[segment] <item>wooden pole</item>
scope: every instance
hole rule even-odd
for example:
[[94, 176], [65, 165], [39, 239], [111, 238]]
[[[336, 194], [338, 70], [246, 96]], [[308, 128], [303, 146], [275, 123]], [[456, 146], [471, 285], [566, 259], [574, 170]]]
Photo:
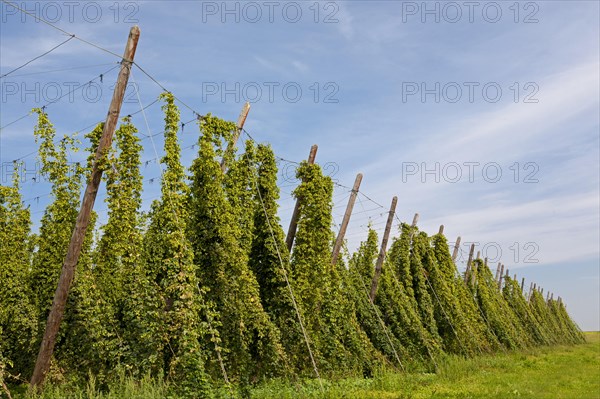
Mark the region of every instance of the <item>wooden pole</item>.
[[498, 281], [498, 289], [500, 290], [502, 286], [502, 282], [504, 270], [504, 264], [501, 264], [501, 268]]
[[523, 276], [521, 283], [521, 293], [524, 294], [524, 287], [525, 279]]
[[223, 157], [221, 161], [221, 168], [224, 174], [227, 168], [226, 161], [234, 150], [236, 144], [242, 131], [250, 109], [250, 103], [246, 102], [243, 107], [239, 116], [236, 126], [237, 128], [233, 135], [232, 141], [228, 145], [225, 151], [225, 155]]
[[385, 229], [378, 258], [377, 257], [376, 265], [369, 296], [370, 301], [373, 302], [376, 294], [379, 278], [381, 274], [383, 264], [385, 257], [386, 250], [389, 237], [397, 203], [397, 198], [398, 197], [394, 196], [391, 204]]
[[487, 267], [488, 267], [488, 259], [486, 256], [484, 259], [484, 266]]
[[121, 64], [120, 71], [96, 153], [90, 177], [83, 198], [81, 206], [71, 238], [48, 318], [44, 334], [31, 380], [31, 385], [35, 387], [41, 387], [48, 371], [58, 331], [63, 317], [68, 295], [88, 225], [102, 175], [102, 170], [99, 166], [99, 161], [111, 146], [113, 136], [118, 120], [140, 34], [138, 25], [131, 28]]
[[468, 260], [464, 278], [465, 283], [469, 282], [468, 281], [471, 267], [472, 260], [473, 261], [474, 250], [475, 246], [474, 243], [472, 243], [470, 248]]
[[[289, 252], [291, 252], [297, 228], [297, 225], [299, 217], [299, 211], [301, 198], [298, 198], [295, 205], [286, 238], [286, 243]], [[308, 159], [308, 164], [314, 164], [318, 148], [316, 144], [311, 147]]]
[[500, 272], [501, 264], [502, 263], [498, 262], [497, 268], [495, 276], [495, 280], [496, 282], [498, 281]]
[[442, 225], [444, 224], [440, 225], [438, 233], [439, 235], [443, 235], [444, 229], [444, 225]]
[[[477, 270], [478, 264], [477, 262], [473, 262], [471, 265], [471, 285], [475, 286], [476, 281], [476, 277], [478, 269]], [[479, 259], [479, 253], [478, 251], [478, 255], [477, 259]]]
[[348, 202], [341, 226], [335, 242], [332, 254], [332, 264], [335, 265], [337, 261], [339, 254], [349, 222], [355, 202], [360, 186], [363, 176], [360, 172], [356, 177], [350, 196]]
[[419, 214], [417, 213], [416, 212], [413, 218], [413, 221], [411, 225], [412, 227], [416, 227], [418, 223], [419, 219]]
[[481, 251], [477, 251], [477, 255], [475, 259], [480, 259], [481, 253]]
[[452, 257], [452, 261], [455, 262], [457, 257], [460, 246], [461, 241], [461, 237], [459, 235], [456, 240], [454, 248]]

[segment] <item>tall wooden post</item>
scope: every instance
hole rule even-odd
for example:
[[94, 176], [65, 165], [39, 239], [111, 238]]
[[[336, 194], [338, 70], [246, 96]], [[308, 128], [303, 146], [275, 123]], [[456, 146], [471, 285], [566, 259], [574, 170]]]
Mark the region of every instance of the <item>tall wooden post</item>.
[[469, 281], [469, 277], [471, 266], [473, 259], [474, 251], [475, 247], [474, 243], [473, 243], [470, 248], [468, 260], [464, 278], [465, 283], [467, 283]]
[[476, 255], [475, 259], [480, 259], [481, 255], [481, 251], [477, 251], [477, 255]]
[[502, 282], [504, 271], [504, 264], [501, 264], [500, 275], [499, 273], [498, 284], [498, 288], [500, 291], [502, 286]]
[[523, 277], [521, 281], [521, 293], [524, 294], [524, 288], [525, 278]]
[[[288, 231], [286, 238], [286, 243], [289, 252], [291, 252], [297, 228], [297, 225], [299, 217], [299, 211], [301, 198], [297, 198], [295, 206], [293, 212]], [[314, 164], [318, 148], [316, 144], [311, 147], [308, 159], [308, 164]]]
[[495, 279], [494, 279], [497, 283], [499, 276], [500, 272], [501, 264], [502, 263], [498, 262], [497, 269], [495, 275]]
[[378, 258], [377, 259], [369, 297], [371, 302], [373, 302], [376, 294], [378, 283], [382, 268], [385, 257], [386, 250], [389, 237], [397, 203], [397, 198], [398, 197], [394, 196], [391, 204], [385, 229]]
[[335, 265], [337, 261], [347, 228], [352, 212], [355, 202], [360, 186], [363, 176], [360, 172], [356, 177], [348, 202], [341, 226], [335, 242], [332, 254], [332, 264]]
[[418, 223], [419, 219], [419, 214], [417, 213], [416, 212], [413, 218], [413, 221], [411, 225], [412, 227], [416, 227]]
[[139, 27], [135, 26], [131, 28], [121, 64], [120, 71], [96, 153], [90, 177], [83, 198], [81, 206], [71, 238], [51, 307], [44, 334], [31, 380], [31, 386], [38, 387], [42, 385], [49, 368], [50, 362], [53, 352], [57, 334], [63, 317], [68, 295], [88, 225], [102, 175], [102, 169], [98, 166], [99, 161], [111, 146], [113, 136], [118, 120], [136, 50], [140, 32]]
[[534, 287], [534, 283], [532, 282], [531, 281], [529, 291], [527, 296], [527, 300], [529, 301], [533, 292]]
[[225, 155], [223, 157], [221, 161], [221, 168], [224, 173], [227, 169], [226, 160], [234, 150], [236, 144], [242, 131], [250, 109], [250, 103], [246, 102], [243, 107], [239, 116], [236, 126], [237, 128], [233, 135], [232, 142], [229, 143], [225, 151]]
[[[471, 277], [471, 285], [474, 286], [475, 286], [477, 273], [478, 271], [477, 266], [478, 268], [478, 263], [476, 262], [472, 262], [470, 271]], [[480, 259], [479, 256], [479, 251], [476, 259]]]
[[484, 259], [484, 266], [487, 267], [488, 265], [488, 259], [486, 256]]
[[456, 240], [452, 256], [452, 261], [455, 262], [457, 257], [460, 246], [461, 241], [461, 237], [459, 235]]
[[439, 235], [443, 235], [444, 229], [444, 225], [442, 225], [444, 224], [440, 225], [438, 232]]

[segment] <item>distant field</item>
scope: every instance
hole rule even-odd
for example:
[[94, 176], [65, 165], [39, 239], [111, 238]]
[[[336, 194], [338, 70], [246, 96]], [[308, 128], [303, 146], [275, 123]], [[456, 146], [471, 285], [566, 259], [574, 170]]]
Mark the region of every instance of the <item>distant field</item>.
[[[441, 398], [464, 399], [497, 399], [520, 398], [543, 399], [600, 399], [600, 332], [586, 332], [588, 343], [579, 345], [536, 348], [531, 350], [469, 359], [450, 358], [442, 363], [438, 374], [385, 374], [372, 379], [351, 379], [335, 382], [324, 382], [324, 393], [315, 380], [297, 385], [281, 382], [273, 382], [251, 391], [252, 398], [273, 399], [319, 398], [390, 399], [437, 399]], [[47, 399], [52, 398], [153, 399], [174, 398], [165, 394], [165, 385], [155, 385], [148, 382], [140, 384], [124, 381], [122, 385], [113, 387], [110, 393], [98, 394], [90, 387], [86, 390], [66, 393], [61, 388], [49, 389], [43, 397]], [[25, 398], [24, 393], [16, 391], [14, 398]], [[218, 397], [229, 397], [224, 391]]]

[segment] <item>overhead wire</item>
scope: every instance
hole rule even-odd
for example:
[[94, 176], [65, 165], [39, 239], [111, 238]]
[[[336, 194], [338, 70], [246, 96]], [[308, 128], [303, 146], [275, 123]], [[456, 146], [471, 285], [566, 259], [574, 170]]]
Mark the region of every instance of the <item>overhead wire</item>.
[[62, 72], [80, 69], [92, 68], [97, 67], [104, 66], [113, 65], [116, 62], [110, 62], [112, 63], [106, 63], [89, 65], [72, 67], [43, 71], [26, 73], [22, 74], [12, 75], [11, 77], [15, 78], [18, 77], [24, 77], [36, 75], [47, 74], [58, 72]]
[[54, 47], [40, 55], [30, 60], [16, 68], [15, 68], [8, 72], [2, 75], [0, 75], [0, 79], [4, 78], [9, 75], [19, 70], [33, 62], [49, 54], [53, 51], [57, 49], [71, 40], [76, 36], [72, 35], [70, 37]]
[[[119, 67], [119, 65], [116, 65], [109, 69], [105, 72], [98, 75], [84, 84], [76, 87], [63, 94], [57, 98], [47, 102], [39, 108], [44, 110], [51, 105], [56, 103], [63, 98], [89, 85], [98, 79], [102, 79], [103, 76], [109, 73], [115, 69]], [[9, 123], [4, 125], [5, 126], [0, 127], [0, 135], [2, 131], [8, 127], [33, 114], [30, 110], [28, 113]]]
[[63, 29], [40, 17], [28, 11], [23, 9], [17, 5], [7, 0], [0, 0], [4, 3], [13, 7], [19, 11], [25, 14], [30, 16], [38, 21], [43, 23], [67, 35], [93, 47], [117, 57], [122, 59], [122, 56], [115, 53], [105, 48], [80, 37]]

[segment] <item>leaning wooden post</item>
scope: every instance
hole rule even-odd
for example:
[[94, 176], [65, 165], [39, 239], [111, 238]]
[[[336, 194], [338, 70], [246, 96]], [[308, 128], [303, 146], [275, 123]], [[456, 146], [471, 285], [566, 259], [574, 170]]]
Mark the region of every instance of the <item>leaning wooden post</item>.
[[471, 266], [473, 259], [475, 244], [473, 243], [470, 248], [468, 260], [464, 278], [465, 283], [467, 283], [469, 277]]
[[529, 301], [533, 292], [534, 287], [534, 283], [532, 282], [531, 281], [529, 291], [527, 296], [527, 300]]
[[443, 235], [444, 229], [444, 225], [442, 225], [444, 224], [440, 225], [438, 232], [439, 235]]
[[[471, 285], [474, 286], [475, 286], [477, 273], [478, 271], [477, 266], [478, 268], [478, 264], [477, 262], [473, 262], [471, 265], [470, 273], [471, 275]], [[479, 253], [478, 251], [478, 255], [477, 259], [479, 259]]]
[[521, 292], [523, 296], [524, 293], [524, 288], [525, 278], [523, 277], [521, 281]]
[[477, 254], [475, 259], [480, 259], [481, 255], [481, 251], [477, 251]]
[[226, 161], [232, 154], [234, 150], [236, 144], [242, 131], [250, 109], [250, 103], [246, 102], [243, 107], [238, 119], [236, 126], [236, 130], [233, 134], [232, 141], [228, 144], [223, 157], [221, 161], [221, 168], [224, 173], [227, 168]]
[[370, 301], [373, 302], [376, 294], [378, 283], [379, 278], [381, 274], [383, 264], [385, 257], [386, 250], [389, 237], [397, 203], [397, 198], [395, 195], [392, 200], [384, 233], [380, 249], [379, 255], [377, 259], [369, 297]]
[[501, 264], [502, 263], [498, 262], [497, 268], [495, 276], [495, 279], [494, 279], [497, 283], [499, 276], [500, 272]]
[[419, 214], [417, 213], [416, 212], [413, 218], [413, 223], [412, 221], [411, 227], [416, 227], [418, 223], [419, 218]]
[[350, 196], [348, 202], [341, 226], [335, 242], [332, 254], [332, 264], [335, 265], [337, 261], [351, 215], [360, 186], [363, 176], [360, 172], [356, 177]]
[[504, 264], [502, 264], [498, 280], [498, 289], [500, 290], [502, 286], [502, 282], [504, 270]]
[[[291, 252], [297, 228], [297, 225], [299, 217], [300, 204], [301, 198], [297, 198], [290, 223], [288, 231], [286, 238], [286, 243], [289, 252]], [[316, 144], [311, 147], [308, 159], [308, 164], [310, 165], [314, 164], [318, 148]]]
[[456, 240], [452, 256], [452, 261], [455, 262], [459, 251], [461, 241], [461, 237], [459, 235]]
[[99, 162], [111, 146], [113, 136], [118, 120], [140, 34], [138, 25], [131, 28], [121, 64], [120, 71], [96, 153], [91, 172], [76, 221], [53, 300], [37, 359], [31, 379], [31, 385], [35, 387], [42, 386], [50, 365], [50, 361], [52, 357], [57, 334], [63, 317], [69, 291], [89, 222], [90, 216], [101, 180], [102, 172]]

